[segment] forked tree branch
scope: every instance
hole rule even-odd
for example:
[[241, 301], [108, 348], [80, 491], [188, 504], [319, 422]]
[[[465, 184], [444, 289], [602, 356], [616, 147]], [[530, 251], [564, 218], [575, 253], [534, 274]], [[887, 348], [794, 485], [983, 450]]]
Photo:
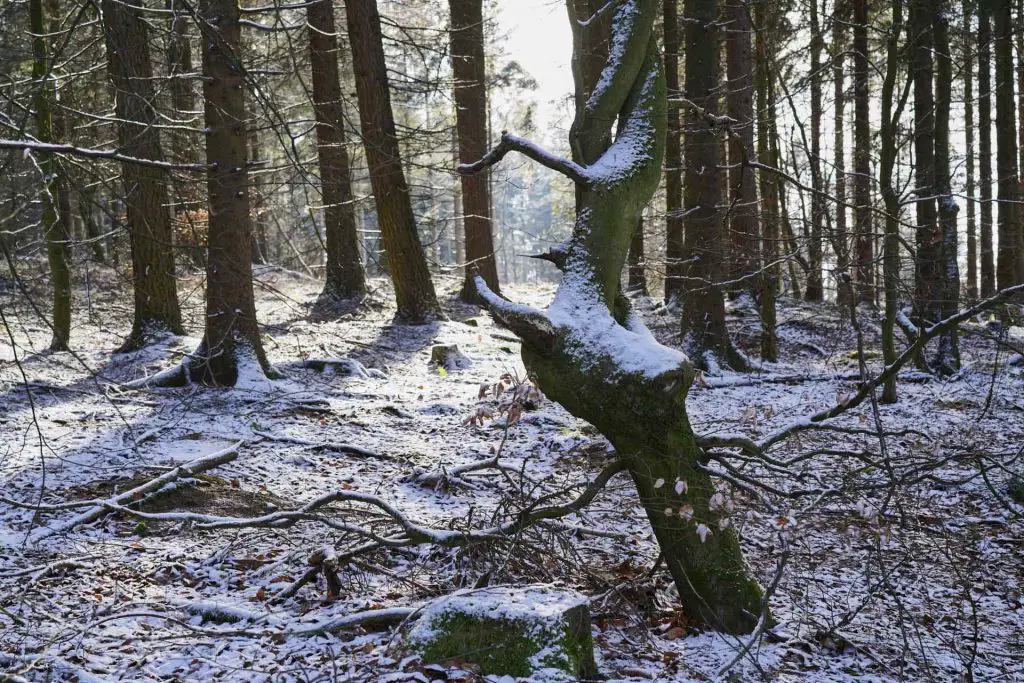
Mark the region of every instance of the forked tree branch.
[[461, 164], [458, 168], [459, 173], [465, 175], [472, 175], [498, 163], [511, 151], [516, 151], [546, 167], [561, 173], [580, 185], [587, 186], [592, 182], [587, 172], [586, 168], [572, 161], [553, 154], [525, 139], [503, 131], [499, 144], [490, 150], [482, 159], [470, 164]]

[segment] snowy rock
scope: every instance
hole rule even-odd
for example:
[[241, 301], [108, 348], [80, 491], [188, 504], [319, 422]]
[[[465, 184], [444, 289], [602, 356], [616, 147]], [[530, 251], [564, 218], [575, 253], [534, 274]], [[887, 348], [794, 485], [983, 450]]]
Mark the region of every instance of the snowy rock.
[[472, 365], [472, 361], [460, 351], [457, 345], [452, 344], [450, 345], [436, 345], [431, 348], [431, 364], [450, 372], [464, 369]]
[[407, 637], [407, 647], [421, 656], [426, 663], [453, 661], [473, 663], [482, 675], [528, 677], [532, 680], [579, 678], [594, 678], [597, 673], [593, 650], [588, 602], [585, 597], [574, 591], [541, 585], [526, 587], [494, 587], [458, 592], [437, 600], [428, 608]]

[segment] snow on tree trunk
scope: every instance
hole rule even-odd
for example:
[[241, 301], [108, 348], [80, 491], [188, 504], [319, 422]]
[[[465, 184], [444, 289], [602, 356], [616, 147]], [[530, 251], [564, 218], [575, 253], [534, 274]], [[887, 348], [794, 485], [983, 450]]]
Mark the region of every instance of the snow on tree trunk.
[[[509, 151], [517, 151], [574, 179], [577, 189], [577, 215], [571, 239], [551, 256], [563, 269], [563, 278], [552, 304], [544, 312], [509, 302], [489, 291], [481, 278], [476, 281], [494, 318], [522, 337], [524, 363], [547, 396], [595, 426], [612, 444], [626, 463], [688, 616], [727, 632], [749, 632], [762, 612], [762, 590], [748, 574], [735, 533], [728, 525], [722, 497], [700, 463], [700, 452], [686, 414], [685, 399], [694, 374], [687, 355], [658, 344], [631, 310], [620, 289], [620, 278], [635, 225], [658, 185], [665, 148], [666, 120], [666, 87], [652, 27], [658, 4], [652, 0], [627, 0], [614, 6], [606, 63], [592, 89], [586, 91], [583, 70], [575, 69], [578, 108], [571, 133], [574, 161], [558, 158], [515, 136], [504, 134], [500, 144], [479, 162], [460, 169], [472, 173], [500, 160]], [[587, 13], [579, 14], [581, 3], [570, 3], [577, 54], [594, 24]], [[610, 144], [612, 125], [617, 120], [617, 138]]]

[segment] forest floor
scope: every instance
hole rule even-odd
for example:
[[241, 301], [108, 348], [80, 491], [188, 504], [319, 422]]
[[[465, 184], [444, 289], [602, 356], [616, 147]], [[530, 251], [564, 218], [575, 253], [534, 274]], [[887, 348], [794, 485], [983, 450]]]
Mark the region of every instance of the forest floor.
[[[261, 267], [257, 295], [267, 354], [284, 377], [239, 388], [125, 389], [123, 383], [157, 372], [196, 348], [202, 306], [199, 279], [182, 283], [191, 333], [130, 354], [112, 355], [130, 326], [130, 302], [109, 275], [94, 272], [90, 296], [76, 291], [75, 353], [47, 353], [49, 331], [20, 295], [0, 289], [0, 306], [11, 337], [0, 342], [0, 496], [32, 504], [108, 498], [181, 464], [239, 443], [237, 459], [145, 503], [150, 511], [187, 510], [215, 517], [253, 517], [295, 507], [335, 490], [375, 494], [419, 524], [439, 529], [482, 528], [508, 519], [524, 502], [586, 482], [611, 458], [610, 447], [594, 430], [543, 398], [506, 426], [510, 391], [494, 396], [496, 382], [524, 377], [517, 342], [479, 310], [444, 299], [449, 321], [419, 326], [394, 325], [386, 285], [376, 280], [373, 304], [333, 322], [312, 322], [309, 310], [321, 286], [305, 276]], [[309, 519], [286, 528], [200, 530], [182, 520], [141, 523], [129, 515], [115, 514], [42, 538], [82, 509], [37, 512], [0, 502], [0, 668], [31, 680], [235, 681], [473, 680], [472, 672], [428, 668], [402, 653], [400, 633], [370, 628], [306, 635], [280, 635], [368, 609], [415, 606], [488, 576], [491, 585], [550, 583], [574, 588], [589, 596], [600, 671], [610, 680], [712, 681], [748, 641], [694, 628], [677, 609], [677, 600], [631, 483], [620, 474], [582, 514], [505, 539], [454, 547], [423, 545], [361, 555], [340, 567], [338, 595], [329, 596], [322, 576], [282, 601], [274, 596], [307, 572], [310, 551], [328, 545], [342, 551], [358, 542], [352, 532]], [[781, 471], [743, 470], [778, 489], [827, 484], [832, 495], [760, 499], [734, 489], [743, 549], [752, 569], [767, 586], [784, 567], [770, 602], [778, 624], [729, 670], [729, 681], [1024, 681], [1024, 524], [1008, 490], [1024, 440], [1024, 378], [1020, 361], [985, 337], [989, 328], [980, 322], [963, 338], [965, 370], [948, 380], [909, 374], [897, 405], [879, 406], [877, 419], [890, 431], [881, 467], [857, 458], [880, 449], [872, 405], [867, 402], [839, 420], [847, 432], [808, 432], [771, 452], [778, 459], [819, 451]], [[782, 300], [779, 317], [782, 361], [749, 374], [703, 377], [687, 399], [693, 427], [701, 435], [740, 433], [759, 438], [830, 405], [854, 388], [858, 367], [855, 331], [833, 307]], [[387, 520], [347, 501], [320, 510], [323, 519], [382, 529]], [[755, 350], [759, 325], [752, 307], [735, 305], [729, 323], [744, 349]], [[674, 318], [642, 299], [637, 306], [663, 343], [677, 343]], [[351, 358], [370, 372], [319, 371], [301, 367], [307, 358]], [[447, 477], [429, 477], [497, 454], [508, 468]], [[457, 344], [465, 359], [442, 370], [429, 361], [435, 344]], [[507, 287], [512, 299], [542, 306], [554, 287]], [[877, 315], [862, 315], [868, 348], [877, 350]], [[1013, 328], [1007, 341], [1021, 347], [1024, 330]]]

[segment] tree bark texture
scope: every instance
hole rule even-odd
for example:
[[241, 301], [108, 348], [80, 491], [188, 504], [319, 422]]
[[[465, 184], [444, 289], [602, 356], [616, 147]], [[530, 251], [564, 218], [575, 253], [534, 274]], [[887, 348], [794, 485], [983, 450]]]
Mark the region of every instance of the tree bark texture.
[[316, 121], [317, 147], [324, 212], [324, 223], [326, 242], [326, 282], [317, 304], [325, 305], [363, 295], [366, 291], [365, 274], [360, 256], [360, 245], [355, 214], [345, 127], [344, 107], [339, 71], [339, 40], [335, 25], [334, 8], [331, 0], [317, 0], [307, 7], [313, 104]]
[[[131, 332], [122, 349], [136, 349], [152, 335], [165, 331], [180, 334], [184, 333], [177, 295], [166, 170], [131, 163], [121, 163], [132, 262], [134, 290], [134, 316]], [[147, 25], [136, 9], [117, 0], [102, 0], [104, 34], [107, 52], [108, 71], [115, 90], [115, 112], [119, 122], [119, 145], [121, 153], [141, 159], [164, 160], [156, 112], [153, 106], [155, 96]]]
[[[483, 157], [488, 150], [486, 65], [485, 60], [483, 0], [449, 0], [451, 20], [451, 57], [454, 80], [454, 94], [460, 162], [470, 163]], [[498, 276], [492, 230], [490, 184], [489, 173], [462, 176], [461, 181], [467, 267], [461, 297], [468, 301], [478, 299], [473, 274], [479, 272], [493, 292], [499, 292]]]
[[381, 24], [375, 0], [346, 0], [348, 35], [352, 53], [360, 118], [361, 130], [380, 227], [390, 273], [395, 291], [398, 317], [411, 322], [421, 322], [435, 317], [440, 310], [413, 214], [409, 189], [404, 173], [390, 98], [389, 84], [382, 41]]

